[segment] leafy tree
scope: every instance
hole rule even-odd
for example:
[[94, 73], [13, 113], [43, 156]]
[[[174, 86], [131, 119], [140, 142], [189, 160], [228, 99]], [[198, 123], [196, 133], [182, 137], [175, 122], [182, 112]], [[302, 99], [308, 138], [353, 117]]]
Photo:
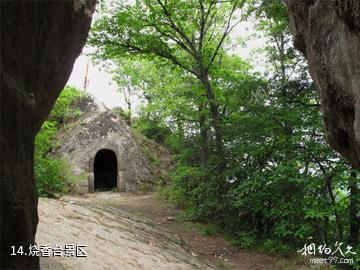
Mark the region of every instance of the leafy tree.
[[115, 68], [110, 69], [110, 72], [113, 76], [113, 80], [117, 83], [118, 87], [118, 91], [123, 94], [124, 99], [127, 105], [127, 109], [130, 120], [132, 115], [132, 101], [131, 101], [134, 96], [141, 98], [142, 88], [144, 91], [147, 86], [147, 82], [143, 79], [139, 79], [145, 74], [143, 74], [146, 70], [151, 71], [143, 66], [148, 63], [140, 59], [136, 60], [132, 60], [124, 58], [120, 58], [116, 62]]
[[[212, 69], [220, 64], [225, 47], [225, 42], [235, 25], [234, 20], [235, 9], [243, 5], [245, 1], [236, 0], [232, 1], [218, 1], [208, 0], [188, 1], [184, 0], [178, 1], [147, 0], [141, 1], [137, 0], [134, 4], [119, 4], [108, 11], [109, 15], [96, 22], [90, 38], [90, 43], [98, 48], [96, 55], [105, 58], [116, 59], [121, 55], [142, 54], [151, 57], [159, 57], [166, 60], [195, 77], [200, 83], [207, 99], [205, 104], [201, 105], [200, 110], [205, 110], [208, 105], [215, 136], [215, 143], [220, 173], [225, 167], [221, 109], [218, 102], [211, 77]], [[203, 152], [207, 152], [208, 142], [205, 140]], [[202, 138], [206, 140], [208, 136], [204, 134]], [[206, 164], [208, 157], [204, 155]], [[203, 133], [208, 131], [203, 129]]]
[[[203, 0], [185, 1], [139, 0], [132, 4], [116, 4], [104, 13], [102, 17], [95, 25], [89, 42], [97, 48], [95, 58], [114, 61], [116, 66], [114, 74], [120, 85], [131, 85], [130, 89], [141, 92], [146, 101], [133, 127], [151, 138], [168, 145], [176, 156], [178, 163], [168, 194], [169, 198], [186, 207], [189, 217], [197, 221], [211, 222], [233, 237], [236, 243], [244, 246], [261, 245], [271, 250], [285, 252], [293, 252], [308, 242], [333, 244], [337, 241], [347, 241], [357, 246], [359, 229], [358, 206], [358, 187], [356, 175], [338, 154], [328, 147], [322, 126], [319, 99], [303, 58], [292, 46], [288, 19], [285, 8], [280, 1], [212, 1]], [[251, 20], [267, 41], [267, 46], [257, 54], [266, 66], [265, 74], [255, 73], [251, 65], [228, 51], [230, 45], [229, 34], [237, 23], [238, 7], [244, 13], [243, 20]]]

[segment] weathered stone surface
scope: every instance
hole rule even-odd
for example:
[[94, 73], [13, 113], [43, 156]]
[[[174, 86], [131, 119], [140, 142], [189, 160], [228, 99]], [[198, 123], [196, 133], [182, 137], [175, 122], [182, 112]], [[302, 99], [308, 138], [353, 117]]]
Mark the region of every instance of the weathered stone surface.
[[73, 64], [83, 47], [90, 27], [91, 19], [95, 4], [95, 0], [64, 0], [60, 1], [0, 1], [1, 33], [0, 73], [1, 78], [0, 111], [1, 128], [0, 133], [0, 187], [1, 193], [0, 236], [1, 251], [0, 269], [39, 269], [38, 257], [22, 256], [11, 256], [11, 246], [23, 246], [25, 251], [33, 243], [38, 221], [36, 188], [33, 176], [33, 161], [34, 137], [49, 112], [59, 93], [64, 86], [71, 72]]
[[[73, 243], [77, 245], [87, 245], [85, 249], [87, 257], [83, 258], [65, 257], [41, 258], [41, 263], [43, 267], [49, 266], [51, 270], [73, 269], [80, 270], [212, 270], [217, 269], [209, 263], [205, 264], [197, 257], [191, 254], [190, 247], [177, 235], [165, 229], [154, 220], [146, 218], [139, 211], [138, 213], [123, 211], [127, 204], [141, 211], [138, 207], [146, 204], [153, 195], [142, 196], [122, 193], [97, 193], [86, 196], [64, 197], [60, 200], [47, 199], [41, 198], [39, 202], [39, 212], [40, 220], [36, 239], [39, 244], [49, 244], [53, 246], [57, 243]], [[154, 209], [159, 206], [154, 205]], [[68, 203], [70, 199], [72, 203]]]
[[117, 161], [117, 189], [120, 191], [133, 191], [150, 188], [154, 181], [154, 177], [150, 170], [150, 166], [148, 158], [144, 155], [132, 136], [130, 128], [124, 120], [117, 114], [101, 105], [96, 104], [92, 97], [86, 96], [73, 105], [73, 109], [81, 112], [80, 116], [66, 123], [60, 130], [57, 139], [60, 148], [56, 151], [56, 155], [69, 161], [77, 181], [82, 178], [82, 182], [78, 186], [83, 189], [82, 192], [90, 192], [94, 191], [94, 162], [96, 154], [103, 149], [110, 150], [115, 153]]
[[360, 66], [359, 62], [360, 56], [360, 2], [356, 0], [286, 0], [291, 21], [292, 32], [294, 37], [293, 41], [296, 48], [300, 50], [306, 57], [309, 63], [311, 74], [318, 88], [321, 98], [322, 112], [329, 144], [346, 158], [355, 168], [360, 169]]

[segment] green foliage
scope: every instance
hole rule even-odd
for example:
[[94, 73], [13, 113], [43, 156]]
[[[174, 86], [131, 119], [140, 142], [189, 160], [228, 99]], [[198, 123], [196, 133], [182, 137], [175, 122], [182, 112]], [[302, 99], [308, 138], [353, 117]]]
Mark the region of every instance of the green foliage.
[[[350, 197], [347, 191], [353, 180], [350, 176], [351, 167], [327, 145], [321, 120], [320, 102], [303, 57], [292, 47], [289, 22], [285, 6], [279, 1], [152, 1], [138, 1], [133, 4], [119, 4], [106, 11], [103, 17], [96, 23], [91, 35], [90, 43], [98, 48], [94, 57], [100, 60], [113, 60], [116, 67], [114, 76], [120, 87], [131, 85], [131, 89], [141, 92], [146, 102], [134, 124], [134, 128], [147, 137], [170, 147], [174, 154], [178, 165], [170, 186], [162, 191], [167, 198], [186, 208], [187, 218], [194, 221], [212, 224], [207, 230], [210, 234], [216, 231], [226, 232], [233, 243], [243, 247], [262, 246], [269, 251], [286, 254], [293, 253], [306, 243], [328, 243], [333, 244], [337, 241], [347, 241], [350, 229], [351, 200], [358, 200], [359, 194]], [[256, 28], [266, 40], [266, 45], [258, 54], [266, 67], [264, 74], [255, 73], [249, 63], [228, 51], [231, 44], [229, 37], [230, 29], [225, 26], [234, 23], [237, 8], [241, 8], [243, 19], [254, 21]]]
[[39, 196], [48, 197], [54, 197], [67, 191], [67, 185], [73, 181], [70, 173], [70, 169], [67, 161], [58, 159], [52, 155], [52, 150], [56, 147], [55, 138], [57, 132], [60, 125], [70, 118], [75, 117], [79, 114], [79, 111], [71, 108], [71, 103], [83, 96], [83, 93], [75, 88], [67, 86], [62, 92], [53, 108], [47, 121], [45, 121], [35, 140], [35, 159], [34, 172], [38, 190]]
[[168, 136], [172, 133], [171, 132], [170, 130], [163, 122], [156, 119], [141, 117], [137, 119], [136, 120], [133, 125], [134, 130], [138, 131], [149, 139], [153, 140], [159, 144], [163, 144]]
[[76, 100], [79, 99], [84, 96], [84, 92], [81, 91], [71, 86], [66, 86], [61, 93], [56, 102], [51, 112], [48, 120], [53, 122], [58, 125], [64, 122], [68, 119], [80, 116], [81, 112], [77, 109], [73, 108], [72, 109], [70, 105]]
[[69, 182], [69, 169], [68, 165], [66, 161], [60, 160], [54, 158], [46, 157], [36, 157], [35, 166], [34, 165], [35, 173], [35, 178], [37, 182], [38, 194], [42, 197], [55, 197], [59, 194], [65, 193], [67, 190], [66, 184]]

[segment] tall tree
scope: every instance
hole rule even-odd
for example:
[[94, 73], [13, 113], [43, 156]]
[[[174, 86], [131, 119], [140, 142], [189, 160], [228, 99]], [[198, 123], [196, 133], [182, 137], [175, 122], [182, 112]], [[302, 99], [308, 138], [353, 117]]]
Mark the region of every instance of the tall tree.
[[[113, 59], [121, 55], [138, 54], [160, 57], [181, 68], [196, 78], [202, 85], [207, 101], [199, 110], [204, 110], [208, 105], [210, 112], [211, 124], [214, 129], [216, 151], [219, 162], [218, 168], [219, 172], [223, 171], [225, 164], [225, 157], [223, 140], [222, 117], [211, 77], [212, 69], [220, 64], [228, 36], [236, 25], [235, 18], [235, 10], [243, 5], [247, 1], [241, 0], [220, 1], [212, 0], [138, 0], [133, 4], [117, 4], [107, 13], [112, 15], [105, 16], [95, 24], [90, 39], [90, 43], [98, 48], [96, 55], [101, 57]], [[207, 140], [206, 129], [202, 129], [203, 139]]]

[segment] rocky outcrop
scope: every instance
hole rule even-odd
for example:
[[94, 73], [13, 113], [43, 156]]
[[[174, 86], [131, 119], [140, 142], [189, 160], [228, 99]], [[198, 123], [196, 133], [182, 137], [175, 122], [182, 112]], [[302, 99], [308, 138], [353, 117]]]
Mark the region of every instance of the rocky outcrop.
[[72, 70], [73, 64], [83, 47], [90, 27], [91, 19], [95, 4], [95, 0], [64, 0], [60, 1], [0, 1], [1, 35], [0, 72], [1, 76], [0, 115], [1, 126], [0, 141], [0, 187], [1, 193], [0, 236], [1, 252], [0, 269], [39, 269], [38, 257], [24, 256], [11, 256], [11, 246], [24, 247], [24, 253], [28, 249], [29, 245], [34, 243], [34, 238], [38, 221], [36, 188], [33, 176], [33, 160], [34, 138], [42, 123], [46, 118], [58, 95], [63, 88]]
[[[62, 257], [41, 257], [41, 264], [44, 269], [65, 269], [88, 270], [94, 269], [111, 270], [215, 270], [213, 266], [200, 261], [199, 257], [194, 254], [182, 238], [161, 226], [157, 220], [144, 217], [142, 211], [149, 211], [145, 205], [158, 212], [163, 211], [158, 204], [152, 205], [153, 201], [149, 200], [149, 196], [143, 196], [112, 192], [108, 193], [97, 193], [86, 196], [64, 197], [60, 200], [47, 199], [41, 198], [39, 202], [39, 213], [40, 219], [38, 231], [36, 238], [39, 246], [51, 243], [73, 243], [77, 245], [85, 245], [86, 258]], [[131, 205], [138, 212], [126, 211], [127, 205]]]
[[355, 168], [360, 169], [360, 67], [359, 63], [360, 55], [360, 2], [356, 0], [287, 0], [288, 10], [291, 20], [291, 27], [294, 38], [293, 43], [307, 58], [310, 68], [311, 75], [317, 86], [321, 97], [322, 111], [328, 141], [331, 146], [345, 157]]
[[133, 138], [130, 128], [123, 118], [116, 113], [103, 106], [96, 104], [95, 100], [89, 96], [84, 96], [72, 105], [71, 108], [77, 112], [78, 116], [65, 123], [58, 133], [57, 141], [60, 146], [54, 153], [59, 157], [68, 161], [76, 179], [76, 189], [81, 192], [94, 192], [95, 186], [96, 176], [94, 172], [96, 156], [99, 151], [106, 150], [112, 151], [115, 155], [117, 163], [117, 184], [116, 189], [119, 191], [129, 191], [146, 190], [151, 189], [154, 183], [154, 175], [151, 173], [149, 160], [144, 154]]

